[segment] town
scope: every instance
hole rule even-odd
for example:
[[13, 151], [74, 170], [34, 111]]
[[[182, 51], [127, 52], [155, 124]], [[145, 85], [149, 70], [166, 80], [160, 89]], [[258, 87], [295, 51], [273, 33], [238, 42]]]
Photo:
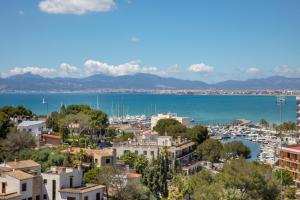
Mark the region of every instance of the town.
[[[212, 125], [206, 126], [192, 124], [189, 117], [180, 117], [173, 113], [160, 113], [149, 118], [145, 117], [133, 117], [129, 120], [110, 118], [102, 111], [85, 105], [62, 105], [58, 112], [53, 112], [46, 116], [37, 116], [30, 110], [22, 106], [5, 106], [0, 109], [0, 134], [1, 138], [0, 147], [0, 180], [1, 186], [0, 199], [18, 200], [39, 200], [43, 199], [56, 200], [149, 199], [223, 199], [276, 199], [280, 196], [289, 199], [296, 198], [297, 192], [300, 187], [300, 178], [298, 174], [300, 158], [299, 130], [300, 124], [300, 97], [297, 97], [297, 124], [290, 122], [270, 125], [266, 120], [262, 119], [259, 124], [255, 125], [246, 120], [237, 120], [237, 123], [229, 125]], [[259, 143], [259, 153], [256, 158], [251, 158], [251, 149], [235, 138], [242, 138]], [[256, 183], [254, 178], [259, 178], [260, 182]], [[234, 140], [226, 142], [229, 137]], [[256, 175], [252, 178], [254, 171]], [[248, 161], [250, 157], [253, 161]]]

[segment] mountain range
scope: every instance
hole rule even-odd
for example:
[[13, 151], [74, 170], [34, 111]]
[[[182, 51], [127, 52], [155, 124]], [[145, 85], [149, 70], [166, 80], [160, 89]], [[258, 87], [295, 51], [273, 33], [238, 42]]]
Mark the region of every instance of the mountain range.
[[82, 91], [87, 90], [110, 89], [134, 89], [157, 90], [161, 89], [180, 90], [184, 89], [197, 90], [213, 89], [220, 90], [263, 90], [267, 89], [274, 90], [279, 89], [300, 90], [300, 78], [291, 78], [279, 76], [275, 76], [267, 78], [255, 79], [250, 79], [245, 81], [233, 80], [225, 81], [211, 84], [200, 81], [183, 80], [175, 78], [161, 77], [156, 75], [140, 73], [132, 75], [114, 76], [110, 76], [102, 74], [99, 74], [83, 78], [69, 78], [65, 77], [49, 78], [29, 73], [16, 75], [5, 78], [0, 78], [0, 91], [4, 92], [9, 91]]

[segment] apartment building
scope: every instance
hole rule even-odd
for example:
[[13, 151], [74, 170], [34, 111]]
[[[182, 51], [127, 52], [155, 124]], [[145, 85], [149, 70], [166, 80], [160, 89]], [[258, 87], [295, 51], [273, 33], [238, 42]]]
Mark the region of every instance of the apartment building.
[[159, 113], [158, 115], [154, 116], [151, 117], [151, 129], [152, 131], [154, 126], [155, 127], [157, 123], [160, 119], [174, 119], [178, 121], [187, 127], [191, 126], [190, 125], [191, 119], [187, 117], [180, 117], [176, 115], [178, 114], [172, 113]]
[[39, 164], [31, 160], [24, 160], [22, 161], [17, 161], [5, 163], [0, 164], [0, 174], [1, 172], [0, 180], [1, 186], [0, 199], [15, 200], [40, 200], [42, 193], [42, 179], [40, 174], [41, 168]]
[[291, 172], [292, 175], [294, 179], [294, 181], [297, 187], [300, 188], [300, 145], [298, 144], [296, 145], [290, 145], [286, 147], [279, 147], [279, 163], [278, 167], [282, 169], [286, 169]]
[[112, 166], [115, 166], [116, 160], [116, 153], [114, 149], [110, 148], [99, 149], [83, 148], [75, 147], [71, 147], [67, 149], [62, 152], [67, 153], [68, 153], [72, 155], [76, 155], [81, 152], [85, 154], [85, 158], [83, 158], [83, 163], [85, 166], [92, 167]]

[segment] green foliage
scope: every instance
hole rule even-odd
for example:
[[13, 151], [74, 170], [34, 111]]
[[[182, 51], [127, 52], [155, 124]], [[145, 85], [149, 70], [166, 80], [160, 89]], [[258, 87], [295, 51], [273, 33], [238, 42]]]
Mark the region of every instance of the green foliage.
[[90, 113], [90, 123], [92, 128], [100, 130], [106, 128], [108, 125], [108, 118], [107, 114], [101, 111], [97, 110], [92, 110]]
[[0, 155], [0, 163], [4, 160], [9, 161], [19, 157], [19, 152], [24, 149], [30, 149], [34, 147], [35, 147], [35, 141], [31, 133], [28, 133], [18, 132], [14, 127], [7, 135], [6, 139], [0, 139], [0, 150], [1, 148]]
[[131, 167], [133, 167], [136, 159], [137, 159], [138, 155], [135, 153], [127, 151], [127, 152], [124, 153], [120, 158], [120, 159], [124, 161], [124, 163], [130, 166]]
[[224, 167], [222, 172], [217, 176], [217, 181], [227, 189], [234, 189], [240, 192], [242, 199], [252, 199], [273, 200], [277, 199], [279, 194], [279, 190], [278, 183], [272, 173], [272, 169], [269, 165], [261, 164], [257, 162], [248, 162], [243, 159], [239, 159], [235, 160], [232, 160], [226, 163]]
[[134, 163], [134, 167], [137, 173], [143, 173], [146, 168], [148, 164], [148, 159], [143, 155], [138, 155], [135, 160]]
[[0, 112], [0, 138], [6, 138], [7, 134], [9, 131], [10, 125], [10, 121], [9, 117], [6, 113], [2, 112]]
[[240, 157], [249, 158], [251, 157], [251, 150], [240, 141], [233, 141], [228, 143], [227, 143], [223, 145], [223, 155], [224, 159], [228, 160], [229, 159], [235, 159]]
[[64, 156], [59, 150], [58, 150], [47, 148], [36, 151], [32, 156], [31, 159], [41, 164], [42, 171], [44, 172], [48, 170], [51, 166], [63, 166]]
[[[275, 176], [278, 182], [281, 183], [281, 174], [282, 176], [282, 183], [284, 186], [288, 186], [293, 184], [294, 183], [293, 181], [293, 177], [292, 175], [288, 170], [284, 169], [277, 169], [275, 172]], [[282, 171], [282, 175], [281, 173]]]
[[26, 148], [21, 150], [20, 149], [19, 156], [19, 160], [26, 160], [31, 159], [32, 155], [36, 152], [32, 149]]
[[269, 122], [265, 119], [261, 119], [259, 123], [261, 126], [266, 128], [269, 127]]
[[11, 106], [5, 106], [1, 108], [0, 107], [0, 112], [4, 112], [5, 113], [10, 117], [23, 117], [32, 118], [33, 116], [33, 114], [31, 110], [25, 108], [24, 106], [19, 105], [15, 107]]
[[67, 129], [69, 128], [65, 126], [61, 126], [59, 130], [62, 137], [63, 142], [65, 142], [68, 137], [70, 133], [69, 129]]
[[292, 187], [287, 187], [286, 189], [285, 187], [284, 194], [285, 196], [288, 200], [292, 200], [296, 199], [296, 188]]
[[191, 128], [187, 129], [187, 132], [186, 137], [190, 139], [198, 144], [200, 144], [210, 137], [208, 135], [208, 130], [205, 126], [199, 125], [197, 125]]
[[47, 118], [46, 122], [46, 126], [47, 128], [51, 128], [54, 132], [58, 132], [59, 130], [59, 123], [58, 123], [60, 116], [58, 112], [52, 112], [48, 118]]
[[65, 109], [65, 113], [63, 114], [70, 115], [75, 115], [81, 112], [85, 113], [86, 114], [90, 112], [91, 111], [93, 110], [87, 105], [70, 105]]
[[216, 162], [218, 162], [221, 157], [222, 152], [223, 148], [223, 146], [221, 142], [217, 140], [213, 139], [208, 139], [203, 142], [203, 143], [198, 146], [197, 151], [200, 156], [201, 156], [203, 160], [209, 161], [213, 163]]
[[[174, 119], [162, 119], [158, 120], [158, 121], [156, 125], [153, 129], [159, 133], [161, 135], [165, 135], [166, 132], [167, 134], [167, 128], [170, 128], [168, 127], [179, 125], [178, 127], [181, 129], [181, 123], [178, 121]], [[172, 127], [171, 129], [173, 129]]]
[[297, 130], [297, 126], [295, 122], [284, 122], [284, 123], [279, 125], [275, 125], [275, 126], [274, 128], [278, 131], [283, 131], [287, 132], [289, 131], [293, 131]]
[[121, 142], [128, 141], [128, 139], [133, 139], [134, 137], [134, 133], [130, 132], [122, 132], [119, 136], [114, 139], [114, 142], [118, 143], [116, 142]]
[[168, 197], [168, 181], [172, 179], [172, 177], [170, 167], [169, 155], [168, 148], [164, 147], [161, 153], [161, 154], [157, 160], [152, 160], [152, 161], [146, 168], [143, 174], [142, 180], [143, 184], [145, 184], [156, 197], [156, 198], [160, 199], [160, 196], [164, 197]]
[[122, 192], [122, 196], [121, 194], [119, 198], [121, 200], [149, 200], [150, 196], [150, 190], [146, 187], [140, 183], [136, 182], [131, 183], [130, 181], [125, 187]]

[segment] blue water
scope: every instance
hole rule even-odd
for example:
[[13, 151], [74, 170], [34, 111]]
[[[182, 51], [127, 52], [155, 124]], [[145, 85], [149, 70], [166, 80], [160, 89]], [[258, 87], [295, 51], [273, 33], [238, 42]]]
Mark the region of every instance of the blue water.
[[243, 144], [249, 147], [251, 151], [251, 158], [247, 159], [250, 160], [256, 160], [258, 156], [260, 149], [259, 150], [259, 145], [258, 143], [247, 140], [246, 138], [241, 136], [242, 137], [237, 137], [233, 139], [224, 140], [223, 142], [226, 143], [234, 141], [239, 141], [243, 142]]
[[[271, 122], [280, 122], [279, 108], [276, 104], [276, 96], [236, 96], [206, 95], [202, 96], [198, 95], [168, 95], [146, 94], [102, 94], [88, 93], [56, 94], [52, 93], [42, 94], [35, 94], [0, 94], [0, 106], [9, 105], [23, 105], [31, 109], [38, 114], [46, 114], [46, 105], [41, 104], [44, 97], [49, 106], [49, 111], [59, 110], [60, 106], [62, 102], [67, 105], [74, 104], [86, 104], [96, 108], [96, 101], [98, 95], [100, 109], [104, 111], [110, 115], [117, 114], [117, 109], [121, 113], [133, 115], [144, 114], [148, 116], [160, 112], [174, 112], [181, 116], [185, 116], [190, 117], [199, 123], [207, 124], [226, 123], [231, 123], [234, 119], [241, 118], [248, 119], [257, 122], [263, 117]], [[296, 102], [295, 97], [287, 97], [283, 112], [283, 121], [296, 121]]]

